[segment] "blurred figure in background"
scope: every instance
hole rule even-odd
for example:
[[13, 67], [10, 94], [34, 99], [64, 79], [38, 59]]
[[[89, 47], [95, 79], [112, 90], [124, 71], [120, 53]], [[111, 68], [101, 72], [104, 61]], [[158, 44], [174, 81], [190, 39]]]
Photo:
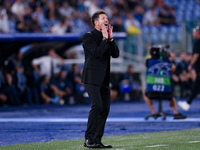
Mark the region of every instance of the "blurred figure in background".
[[76, 64], [72, 64], [71, 70], [70, 71], [68, 75], [68, 79], [72, 82], [73, 87], [73, 91], [74, 95], [73, 93], [75, 99], [75, 103], [87, 103], [85, 96], [86, 97], [85, 93], [86, 95], [86, 93], [85, 89], [84, 84], [81, 83], [81, 71], [78, 65]]
[[187, 100], [188, 101], [179, 101], [178, 104], [183, 110], [188, 111], [190, 108], [190, 106], [194, 98], [196, 97], [200, 90], [200, 85], [199, 87], [200, 83], [200, 27], [198, 26], [196, 26], [193, 30], [193, 38], [195, 39], [195, 43], [193, 49], [193, 56], [191, 61], [188, 67], [188, 71], [192, 72], [193, 67], [196, 73], [196, 78], [193, 84], [190, 96], [189, 97]]
[[25, 11], [25, 6], [26, 8], [27, 4], [21, 0], [16, 0], [12, 5], [11, 9], [13, 14], [17, 15], [21, 14], [19, 15], [24, 15]]
[[66, 18], [70, 18], [71, 16], [71, 14], [72, 16], [75, 11], [74, 8], [69, 5], [68, 1], [63, 1], [61, 6], [58, 11], [60, 14], [61, 15]]
[[9, 33], [10, 31], [10, 29], [8, 21], [7, 11], [6, 10], [0, 2], [0, 33]]
[[20, 97], [18, 93], [16, 85], [14, 84], [12, 75], [8, 73], [6, 73], [5, 76], [6, 83], [4, 87], [5, 95], [7, 96], [8, 100], [8, 104], [11, 105], [20, 105], [22, 104], [22, 100], [21, 102]]
[[179, 77], [179, 82], [181, 90], [181, 92], [180, 97], [182, 98], [186, 97], [189, 93], [190, 88], [191, 90], [190, 73], [188, 71], [188, 69], [187, 69], [190, 62], [189, 58], [188, 60], [189, 56], [186, 56], [185, 52], [181, 52], [179, 56], [180, 60], [179, 64], [178, 62], [176, 68], [176, 69], [175, 73], [176, 72], [178, 79]]
[[[24, 73], [24, 66], [22, 60], [23, 56], [21, 52], [19, 50], [15, 55], [15, 57], [9, 61], [7, 70], [9, 74], [10, 73], [11, 73], [13, 80], [14, 84], [16, 85], [17, 91], [20, 97], [21, 101], [21, 103], [30, 104], [32, 104], [33, 103], [32, 96], [30, 88], [27, 85], [27, 78], [25, 74]], [[39, 99], [35, 100], [38, 101], [38, 100]]]
[[118, 16], [117, 18], [116, 16], [113, 26], [113, 32], [125, 32], [124, 24], [123, 19], [122, 17]]
[[2, 105], [7, 104], [7, 99], [8, 99], [6, 95], [5, 96], [4, 86], [5, 82], [4, 84], [5, 81], [2, 71], [0, 71], [0, 106], [4, 106]]
[[54, 49], [50, 49], [48, 53], [48, 55], [33, 59], [32, 61], [32, 65], [35, 70], [39, 76], [41, 76], [46, 75], [50, 77], [50, 78], [59, 72], [64, 63], [64, 59], [57, 54], [56, 53]]
[[52, 86], [52, 85], [50, 81], [50, 79], [47, 75], [43, 75], [40, 79], [40, 94], [42, 101], [42, 103], [47, 104], [59, 104], [60, 99], [61, 100], [58, 95], [56, 95], [53, 87]]
[[58, 73], [59, 74], [55, 76], [57, 77], [51, 79], [51, 87], [53, 90], [55, 94], [59, 96], [59, 101], [58, 103], [62, 105], [66, 103], [69, 103], [69, 99], [72, 94], [73, 88], [71, 83], [70, 80], [67, 79], [67, 73], [65, 69], [64, 68]]
[[142, 24], [145, 25], [153, 26], [157, 26], [158, 24], [158, 15], [156, 11], [156, 9], [157, 8], [154, 7], [150, 8], [150, 10], [146, 11], [144, 15]]
[[134, 67], [131, 65], [129, 65], [127, 69], [127, 72], [121, 75], [119, 79], [120, 94], [121, 99], [124, 99], [125, 101], [134, 100], [139, 100], [141, 97], [141, 86], [134, 78]]
[[65, 34], [67, 31], [69, 27], [69, 21], [64, 19], [65, 18], [62, 18], [59, 23], [56, 24], [52, 26], [50, 30], [52, 32], [50, 33], [59, 34]]

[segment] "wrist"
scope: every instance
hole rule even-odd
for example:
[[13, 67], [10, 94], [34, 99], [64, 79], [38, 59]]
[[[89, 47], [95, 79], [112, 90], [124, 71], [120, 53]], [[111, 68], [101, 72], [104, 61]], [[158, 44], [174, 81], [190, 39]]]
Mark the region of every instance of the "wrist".
[[109, 41], [111, 42], [115, 40], [112, 38], [108, 38], [108, 42]]
[[107, 43], [108, 39], [109, 38], [104, 37], [103, 36], [102, 41], [106, 41]]

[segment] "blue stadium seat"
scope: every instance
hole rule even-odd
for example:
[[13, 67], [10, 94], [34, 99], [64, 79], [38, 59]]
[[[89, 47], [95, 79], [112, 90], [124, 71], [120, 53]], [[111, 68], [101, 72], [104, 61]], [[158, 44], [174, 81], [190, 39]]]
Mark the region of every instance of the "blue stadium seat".
[[150, 26], [151, 38], [153, 43], [158, 43], [159, 41], [159, 28], [158, 27], [152, 26], [151, 28]]
[[143, 36], [143, 40], [148, 43], [151, 43], [150, 32], [150, 27], [148, 26], [143, 26], [142, 28]]
[[160, 29], [160, 39], [162, 43], [164, 43], [168, 42], [168, 39], [169, 27], [165, 26], [161, 26]]
[[177, 35], [181, 33], [177, 32], [177, 27], [175, 26], [170, 26], [169, 29], [169, 42], [172, 43], [177, 42]]

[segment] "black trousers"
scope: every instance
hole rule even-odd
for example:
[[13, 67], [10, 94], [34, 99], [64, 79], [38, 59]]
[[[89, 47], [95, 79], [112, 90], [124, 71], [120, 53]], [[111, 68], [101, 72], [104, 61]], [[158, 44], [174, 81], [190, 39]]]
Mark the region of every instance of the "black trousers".
[[99, 86], [91, 84], [85, 84], [86, 92], [87, 90], [91, 103], [91, 109], [89, 113], [88, 121], [87, 125], [87, 129], [85, 133], [85, 139], [89, 139], [96, 143], [100, 143], [103, 136], [106, 120], [108, 116], [110, 108], [110, 88], [106, 86]]
[[191, 93], [187, 101], [190, 105], [191, 104], [193, 100], [197, 95], [200, 91], [200, 75], [198, 74], [193, 84], [191, 91]]

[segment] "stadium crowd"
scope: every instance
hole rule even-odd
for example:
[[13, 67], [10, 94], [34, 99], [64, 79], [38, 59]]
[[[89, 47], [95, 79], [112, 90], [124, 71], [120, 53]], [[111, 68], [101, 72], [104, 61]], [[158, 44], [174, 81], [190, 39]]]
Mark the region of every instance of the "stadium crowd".
[[169, 5], [165, 4], [163, 0], [105, 0], [101, 1], [91, 0], [63, 0], [65, 1], [57, 0], [0, 0], [0, 32], [5, 33], [22, 33], [26, 32], [31, 33], [54, 33], [58, 34], [71, 33], [79, 33], [81, 34], [86, 32], [93, 27], [90, 20], [91, 15], [97, 10], [101, 9], [105, 10], [109, 18], [111, 23], [114, 27], [114, 32], [123, 32], [128, 31], [130, 27], [134, 28], [139, 29], [144, 25], [156, 26], [165, 25], [176, 25], [176, 19], [174, 15], [176, 11], [174, 7]]
[[[54, 49], [50, 49], [47, 55], [36, 58], [32, 60], [30, 68], [32, 68], [32, 75], [28, 76], [25, 72], [24, 67], [22, 60], [22, 56], [21, 51], [17, 53], [0, 72], [0, 105], [18, 105], [47, 104], [76, 104], [81, 103], [88, 104], [88, 97], [83, 84], [81, 82], [81, 77], [82, 67], [77, 64], [67, 65], [64, 59], [58, 55], [56, 53]], [[117, 76], [119, 77], [115, 80], [111, 78], [110, 86], [111, 90], [111, 101], [120, 100], [130, 101], [134, 100], [138, 100], [142, 99], [142, 92], [141, 87], [140, 80], [137, 75], [134, 71], [134, 65], [129, 65], [126, 72]], [[175, 64], [176, 68], [172, 76], [172, 83], [173, 91], [175, 91], [174, 87], [178, 85], [180, 88], [180, 98], [186, 98], [189, 94], [191, 90], [191, 85], [195, 78], [195, 74], [193, 72], [189, 72], [187, 68], [190, 63], [192, 56], [191, 54], [187, 54], [185, 52], [181, 52], [177, 58], [175, 52], [170, 52], [170, 60]]]

